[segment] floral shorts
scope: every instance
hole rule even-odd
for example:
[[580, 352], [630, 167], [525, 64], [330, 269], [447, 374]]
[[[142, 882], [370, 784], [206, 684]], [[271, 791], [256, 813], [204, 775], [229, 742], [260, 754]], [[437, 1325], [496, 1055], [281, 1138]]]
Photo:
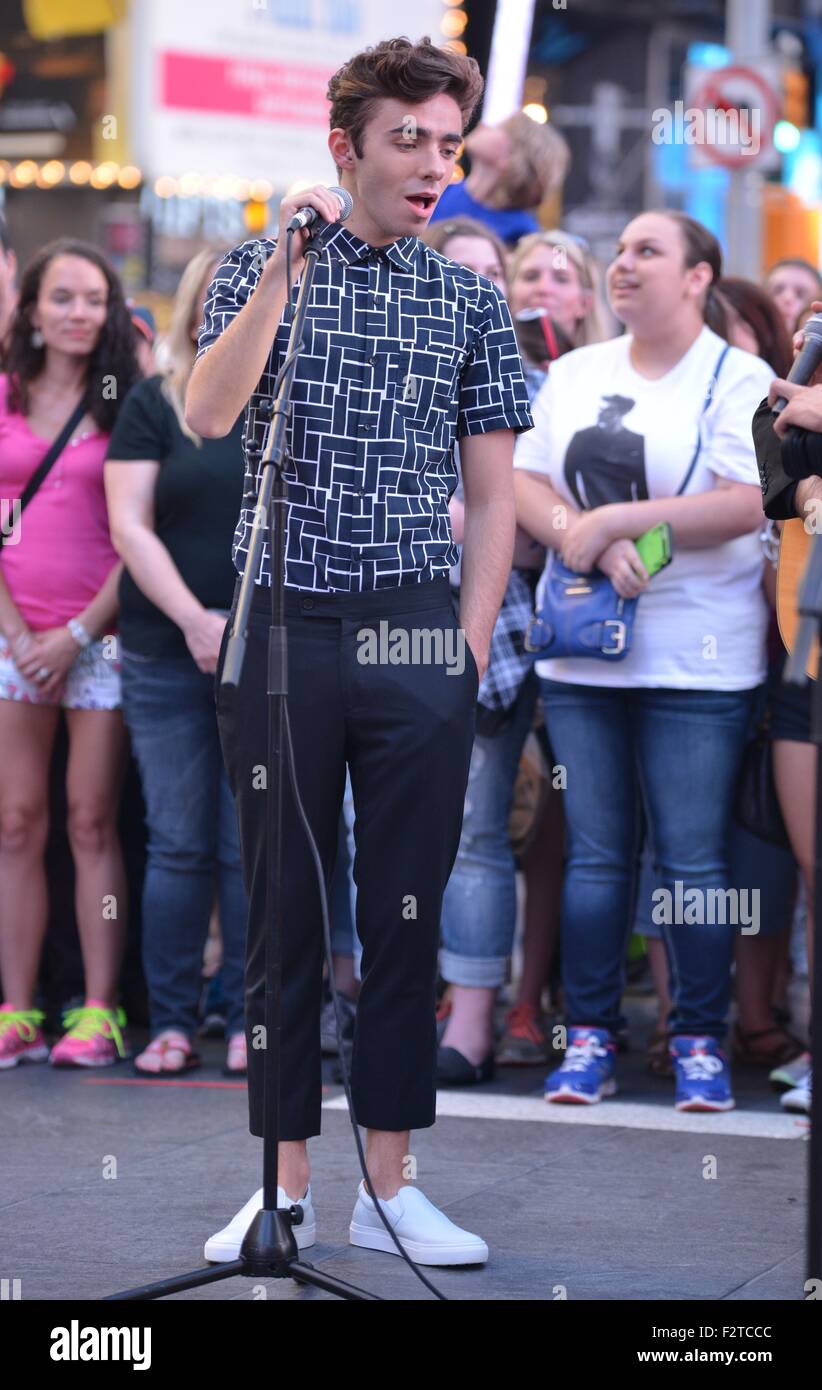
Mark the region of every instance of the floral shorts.
[[[0, 635], [0, 699], [14, 700], [31, 704], [59, 706], [68, 709], [116, 709], [121, 707], [121, 691], [119, 638], [98, 639], [79, 652], [68, 672], [61, 691], [55, 695], [45, 696], [40, 686], [21, 675], [12, 658], [10, 648], [6, 640]], [[106, 655], [113, 645], [116, 655]]]

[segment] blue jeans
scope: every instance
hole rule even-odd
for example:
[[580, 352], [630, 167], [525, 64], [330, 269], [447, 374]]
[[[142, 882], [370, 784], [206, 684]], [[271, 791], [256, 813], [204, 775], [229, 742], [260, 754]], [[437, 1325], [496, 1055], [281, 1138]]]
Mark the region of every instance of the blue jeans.
[[444, 896], [441, 919], [440, 971], [444, 980], [458, 985], [494, 987], [506, 982], [516, 923], [516, 870], [508, 829], [513, 792], [522, 749], [531, 726], [538, 690], [536, 678], [530, 675], [521, 689], [508, 722], [493, 736], [475, 735], [466, 794], [461, 837], [456, 859]]
[[122, 651], [123, 710], [142, 780], [148, 833], [147, 862], [142, 905], [144, 969], [148, 988], [152, 1037], [171, 1027], [193, 1035], [202, 983], [202, 960], [216, 884], [223, 944], [222, 982], [227, 1005], [228, 1034], [244, 1031], [244, 954], [248, 907], [242, 876], [237, 818], [222, 759], [215, 709], [214, 676], [200, 672], [192, 658], [153, 658]]
[[[793, 918], [797, 882], [797, 865], [790, 850], [757, 838], [732, 819], [730, 824], [728, 842], [729, 876], [731, 886], [740, 891], [756, 892], [759, 896], [758, 934], [764, 937], [777, 934], [790, 928]], [[638, 896], [633, 930], [646, 937], [657, 938], [662, 936], [662, 927], [653, 922], [653, 894], [658, 887], [653, 865], [653, 856], [646, 842], [639, 865]]]
[[672, 922], [662, 924], [670, 964], [673, 1011], [669, 1027], [672, 1033], [724, 1036], [730, 999], [730, 972], [736, 926], [691, 923], [677, 907], [677, 881], [683, 896], [695, 888], [706, 902], [709, 890], [729, 887], [726, 844], [732, 800], [755, 691], [727, 692], [691, 690], [595, 687], [544, 680], [541, 684], [546, 723], [556, 763], [568, 769], [565, 802], [568, 854], [563, 886], [561, 938], [562, 968], [568, 1023], [613, 1029], [618, 1025], [626, 943], [633, 919], [640, 794], [644, 803], [656, 856], [656, 882], [671, 894]]

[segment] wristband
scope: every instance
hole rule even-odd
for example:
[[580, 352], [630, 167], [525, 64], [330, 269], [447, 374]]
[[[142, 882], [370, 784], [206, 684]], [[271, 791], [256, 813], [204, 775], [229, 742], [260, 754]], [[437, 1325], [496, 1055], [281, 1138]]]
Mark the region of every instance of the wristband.
[[70, 618], [66, 625], [72, 637], [81, 649], [86, 648], [92, 641], [92, 637], [82, 623], [77, 618]]

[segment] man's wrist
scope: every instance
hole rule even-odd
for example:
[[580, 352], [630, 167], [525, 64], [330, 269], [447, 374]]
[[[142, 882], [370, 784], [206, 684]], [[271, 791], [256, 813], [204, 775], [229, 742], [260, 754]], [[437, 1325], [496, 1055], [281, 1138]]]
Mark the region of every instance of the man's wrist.
[[794, 495], [794, 506], [797, 516], [804, 520], [806, 504], [811, 500], [822, 500], [822, 478], [814, 475], [798, 481]]
[[285, 290], [286, 276], [286, 265], [285, 248], [278, 245], [274, 252], [267, 259], [260, 278], [258, 289], [263, 289], [271, 293], [281, 293]]

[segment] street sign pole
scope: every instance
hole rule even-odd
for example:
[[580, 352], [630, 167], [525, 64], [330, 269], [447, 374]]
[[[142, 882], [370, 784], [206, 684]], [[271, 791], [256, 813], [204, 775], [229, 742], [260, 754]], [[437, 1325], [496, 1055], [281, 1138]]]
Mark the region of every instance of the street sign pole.
[[[764, 176], [758, 168], [733, 170], [730, 177], [727, 213], [727, 230], [728, 268], [732, 274], [757, 281], [761, 280], [763, 248], [762, 226], [763, 192]], [[754, 67], [766, 61], [771, 55], [770, 40], [771, 0], [728, 0], [726, 14], [726, 44], [731, 53], [731, 62]]]

